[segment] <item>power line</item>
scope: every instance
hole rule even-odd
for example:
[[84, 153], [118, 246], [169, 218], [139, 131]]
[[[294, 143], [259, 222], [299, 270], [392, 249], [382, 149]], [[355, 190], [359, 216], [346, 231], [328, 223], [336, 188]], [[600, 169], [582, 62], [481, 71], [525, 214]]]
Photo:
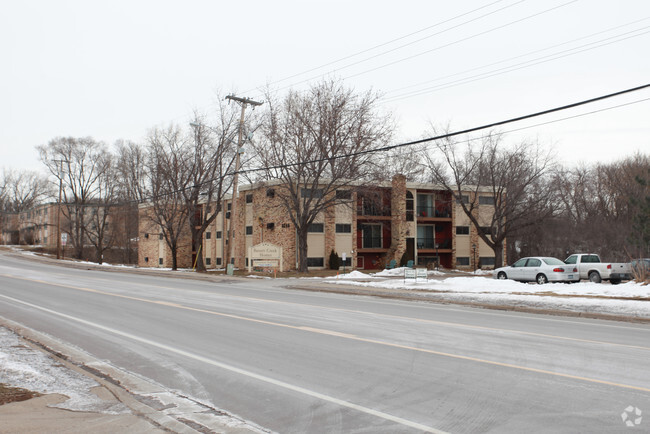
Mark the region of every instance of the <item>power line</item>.
[[513, 118], [467, 129], [436, 136], [403, 143], [383, 147], [374, 149], [339, 155], [297, 163], [292, 163], [268, 167], [249, 169], [240, 171], [239, 173], [246, 173], [267, 170], [272, 170], [294, 166], [300, 164], [308, 164], [329, 161], [333, 159], [347, 158], [374, 153], [383, 152], [403, 147], [439, 140], [470, 133], [503, 125], [537, 117], [589, 104], [642, 90], [650, 87], [650, 83], [644, 85], [577, 102]]
[[613, 27], [597, 32], [547, 47], [504, 59], [484, 65], [468, 69], [463, 71], [429, 80], [415, 84], [402, 87], [387, 91], [386, 94], [389, 94], [420, 86], [430, 83], [461, 75], [478, 70], [508, 62], [524, 57], [539, 53], [587, 39], [625, 27], [645, 21], [649, 20], [650, 16], [644, 18]]
[[[537, 58], [516, 64], [471, 76], [423, 89], [415, 90], [391, 97], [382, 99], [382, 103], [387, 103], [397, 101], [462, 85], [511, 72], [578, 54], [637, 37], [650, 33], [649, 26], [645, 27], [590, 43]], [[647, 31], [639, 33], [642, 29]], [[636, 34], [628, 35], [635, 32]], [[609, 39], [617, 39], [612, 41]], [[589, 45], [599, 44], [594, 46]], [[461, 73], [453, 75], [460, 75]]]
[[[525, 115], [453, 132], [426, 138], [368, 150], [337, 155], [329, 157], [293, 163], [239, 170], [224, 174], [224, 176], [232, 176], [238, 174], [280, 169], [303, 164], [310, 164], [333, 160], [389, 151], [395, 149], [449, 138], [513, 123], [590, 104], [650, 88], [650, 83], [643, 85], [557, 107]], [[198, 185], [193, 185], [158, 195], [122, 202], [112, 206], [146, 203], [158, 198], [180, 193], [188, 189], [198, 187], [216, 181], [216, 179], [210, 179]], [[622, 104], [560, 119], [504, 132], [514, 132], [560, 121], [588, 115], [625, 106], [650, 100], [650, 97], [636, 101]]]
[[[435, 33], [426, 36], [379, 53], [329, 71], [325, 74], [330, 74], [368, 61], [401, 49], [438, 35], [442, 34], [470, 23], [474, 22], [491, 15], [517, 5], [528, 0], [520, 0], [513, 3], [450, 27]], [[269, 83], [274, 84], [282, 82], [323, 68], [357, 56], [406, 38], [457, 19], [500, 2], [497, 1], [463, 14], [456, 16], [420, 30], [382, 44], [361, 51], [337, 60], [303, 72]], [[281, 90], [325, 75], [321, 74], [290, 85], [278, 89]]]
[[[572, 0], [565, 3], [553, 7], [504, 24], [454, 41], [413, 55], [409, 56], [369, 69], [345, 77], [342, 79], [348, 79], [352, 78], [409, 60], [461, 43], [466, 41], [504, 28], [558, 9], [578, 1], [579, 0]], [[277, 89], [282, 90], [320, 78], [326, 74], [320, 74]], [[348, 67], [346, 66], [330, 71], [327, 74], [332, 74]], [[353, 64], [355, 65], [362, 62], [360, 61]]]
[[[319, 66], [273, 81], [266, 84], [271, 85], [276, 84], [317, 70], [338, 63], [385, 46], [431, 29], [455, 20], [462, 17], [486, 8], [503, 1], [504, 0], [496, 0], [488, 4], [439, 22], [410, 33], [371, 47], [323, 64]], [[247, 93], [257, 90], [255, 89], [251, 89], [243, 93]]]
[[579, 0], [572, 0], [562, 4], [542, 11], [510, 22], [472, 35], [425, 51], [417, 54], [413, 55], [366, 70], [344, 77], [344, 79], [352, 78], [390, 66], [428, 54], [466, 41], [510, 26], [538, 16], [558, 9], [578, 1]]

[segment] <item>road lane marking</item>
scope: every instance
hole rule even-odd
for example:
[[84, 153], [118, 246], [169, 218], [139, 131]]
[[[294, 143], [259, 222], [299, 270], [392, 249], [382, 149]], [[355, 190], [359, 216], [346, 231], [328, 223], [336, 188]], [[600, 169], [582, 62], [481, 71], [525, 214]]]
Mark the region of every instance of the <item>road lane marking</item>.
[[[650, 388], [648, 388], [569, 374], [562, 373], [507, 363], [439, 351], [361, 337], [329, 330], [293, 325], [232, 314], [231, 314], [177, 304], [169, 307], [203, 313], [211, 315], [285, 328], [339, 337], [345, 339], [353, 340], [396, 348], [441, 356], [445, 357], [491, 365], [565, 378], [628, 389], [639, 390], [645, 392], [650, 392]], [[51, 284], [58, 286], [110, 296], [138, 301], [151, 304], [161, 304], [154, 300], [125, 295], [109, 293], [99, 290], [60, 284]], [[8, 299], [20, 301], [4, 295], [0, 296]]]
[[[269, 303], [274, 304], [281, 304], [316, 308], [342, 312], [346, 312], [404, 320], [408, 320], [423, 323], [479, 330], [503, 332], [522, 335], [585, 343], [630, 348], [635, 349], [650, 350], [650, 347], [641, 346], [604, 341], [593, 340], [517, 330], [466, 324], [397, 315], [334, 307], [278, 300], [272, 300], [256, 297], [243, 296], [228, 294], [218, 294], [220, 297], [249, 300]], [[154, 302], [160, 304], [167, 304], [173, 307], [185, 308], [185, 306], [174, 303], [170, 303], [161, 301], [153, 301], [149, 299], [138, 298], [87, 288], [78, 287], [70, 285], [51, 283], [53, 285], [74, 289], [93, 292], [117, 297], [121, 297], [146, 302]], [[16, 276], [5, 276], [23, 280], [28, 280], [46, 284], [49, 282]], [[156, 287], [178, 291], [178, 288], [158, 285]], [[152, 285], [136, 283], [132, 284], [149, 287]]]
[[[256, 301], [273, 304], [282, 304], [293, 306], [310, 307], [335, 311], [340, 312], [347, 312], [403, 320], [414, 321], [427, 324], [432, 324], [478, 330], [505, 332], [521, 335], [539, 337], [592, 344], [630, 348], [650, 351], [650, 347], [646, 347], [638, 345], [622, 344], [615, 342], [600, 341], [589, 339], [574, 338], [567, 336], [561, 336], [544, 333], [529, 332], [521, 330], [506, 329], [497, 327], [490, 327], [446, 321], [432, 320], [433, 319], [411, 317], [384, 313], [372, 312], [361, 310], [327, 306], [322, 306], [313, 304], [279, 300], [271, 300], [264, 298], [227, 294], [218, 294], [220, 297]], [[81, 288], [68, 285], [54, 284], [68, 288], [86, 290], [92, 290], [89, 288]], [[179, 289], [174, 287], [157, 285], [156, 287], [177, 291]], [[169, 306], [184, 308], [184, 306], [169, 302]], [[117, 297], [129, 297], [106, 292], [105, 295], [113, 295]], [[151, 287], [151, 285], [137, 283], [133, 283], [136, 285]], [[18, 277], [16, 278], [27, 280], [32, 280], [27, 278]], [[168, 302], [161, 301], [155, 303], [164, 304]], [[147, 299], [136, 299], [143, 302]], [[47, 283], [42, 281], [37, 281], [41, 283]]]
[[447, 433], [425, 425], [337, 398], [299, 386], [249, 371], [193, 353], [145, 338], [73, 316], [4, 295], [0, 295], [0, 297], [8, 299], [16, 303], [22, 304], [41, 311], [83, 324], [88, 326], [167, 351], [238, 374], [306, 395], [383, 419], [425, 432], [439, 434]]

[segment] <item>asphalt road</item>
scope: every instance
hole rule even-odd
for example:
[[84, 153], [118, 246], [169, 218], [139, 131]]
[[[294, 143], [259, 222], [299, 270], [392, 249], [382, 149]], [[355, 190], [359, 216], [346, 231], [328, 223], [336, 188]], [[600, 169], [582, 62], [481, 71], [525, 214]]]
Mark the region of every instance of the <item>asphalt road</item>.
[[[249, 279], [197, 280], [67, 268], [34, 262], [0, 251], [0, 316], [46, 333], [124, 369], [157, 382], [174, 391], [225, 410], [273, 431], [299, 433], [365, 432], [370, 433], [424, 432], [632, 432], [625, 422], [631, 422], [639, 432], [650, 431], [650, 325], [538, 315], [286, 289], [282, 286], [296, 281]], [[632, 405], [634, 412], [623, 414]]]

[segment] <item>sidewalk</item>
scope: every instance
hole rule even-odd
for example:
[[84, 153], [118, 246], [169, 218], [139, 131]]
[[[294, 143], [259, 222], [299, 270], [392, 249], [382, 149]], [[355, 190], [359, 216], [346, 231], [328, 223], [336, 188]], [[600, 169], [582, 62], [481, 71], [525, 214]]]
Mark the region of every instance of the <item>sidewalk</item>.
[[[0, 405], [0, 433], [16, 433], [39, 432], [112, 434], [120, 432], [137, 433], [230, 433], [235, 434], [262, 433], [266, 431], [219, 410], [179, 396], [147, 380], [122, 371], [75, 349], [63, 347], [43, 334], [24, 328], [8, 320], [0, 321], [0, 383], [10, 388], [19, 388], [36, 393], [34, 398]], [[6, 395], [12, 391], [0, 387], [0, 392]]]

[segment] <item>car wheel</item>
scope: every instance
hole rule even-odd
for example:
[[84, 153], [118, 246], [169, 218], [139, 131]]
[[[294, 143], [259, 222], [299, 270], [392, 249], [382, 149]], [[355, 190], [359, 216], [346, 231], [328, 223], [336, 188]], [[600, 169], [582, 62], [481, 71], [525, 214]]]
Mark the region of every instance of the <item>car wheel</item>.
[[537, 283], [541, 285], [541, 284], [545, 284], [549, 282], [548, 281], [547, 277], [543, 274], [538, 274], [536, 278]]
[[590, 281], [594, 283], [601, 283], [602, 280], [600, 275], [598, 272], [594, 271], [595, 272], [591, 272], [588, 277], [589, 277], [589, 281]]
[[505, 272], [499, 272], [497, 276], [499, 280], [506, 280], [507, 278], [507, 276]]

